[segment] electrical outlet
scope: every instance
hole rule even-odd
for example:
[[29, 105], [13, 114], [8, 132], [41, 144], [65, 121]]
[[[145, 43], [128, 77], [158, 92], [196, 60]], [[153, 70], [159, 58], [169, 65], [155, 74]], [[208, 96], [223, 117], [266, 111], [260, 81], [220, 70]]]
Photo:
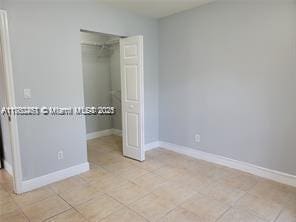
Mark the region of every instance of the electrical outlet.
[[58, 153], [58, 160], [62, 160], [64, 158], [63, 153], [63, 151], [61, 149]]
[[31, 99], [32, 97], [31, 93], [31, 89], [24, 89], [24, 98], [27, 99]]
[[195, 142], [198, 143], [199, 143], [201, 139], [199, 134], [196, 134], [195, 137]]

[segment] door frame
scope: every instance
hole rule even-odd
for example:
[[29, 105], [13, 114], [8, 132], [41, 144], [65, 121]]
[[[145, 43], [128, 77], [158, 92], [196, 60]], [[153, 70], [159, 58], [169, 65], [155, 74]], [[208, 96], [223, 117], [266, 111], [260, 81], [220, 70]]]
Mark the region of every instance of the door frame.
[[[4, 74], [5, 78], [6, 92], [8, 106], [12, 107], [16, 107], [14, 85], [12, 63], [11, 52], [9, 34], [8, 27], [8, 23], [7, 12], [4, 10], [0, 10], [0, 30], [1, 42], [3, 57]], [[17, 118], [15, 115], [11, 115], [11, 119], [9, 123], [9, 129], [12, 157], [13, 182], [14, 192], [18, 194], [22, 193], [22, 171], [20, 153], [20, 148], [18, 130]]]

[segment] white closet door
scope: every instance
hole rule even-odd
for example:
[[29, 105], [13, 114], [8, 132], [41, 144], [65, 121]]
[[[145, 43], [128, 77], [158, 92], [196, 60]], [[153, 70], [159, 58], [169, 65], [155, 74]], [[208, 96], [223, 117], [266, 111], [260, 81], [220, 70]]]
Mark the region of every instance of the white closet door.
[[122, 104], [122, 119], [123, 127], [122, 125], [123, 147], [123, 155], [137, 160], [141, 161], [145, 160], [144, 139], [144, 103], [143, 60], [143, 36], [135, 36], [126, 38], [120, 40], [120, 49], [121, 71]]

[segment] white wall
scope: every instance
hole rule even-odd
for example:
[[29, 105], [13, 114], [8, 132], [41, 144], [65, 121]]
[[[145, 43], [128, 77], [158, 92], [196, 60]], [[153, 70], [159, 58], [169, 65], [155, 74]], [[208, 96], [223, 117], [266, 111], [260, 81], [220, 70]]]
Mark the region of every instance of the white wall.
[[[34, 1], [19, 2], [10, 0], [3, 3], [8, 13], [8, 17], [10, 33], [17, 105], [24, 106], [38, 105], [43, 106], [84, 106], [82, 69], [80, 46], [80, 29], [113, 34], [123, 36], [144, 35], [144, 47], [145, 77], [144, 81], [145, 91], [145, 142], [147, 143], [158, 140], [158, 24], [156, 20], [148, 19], [133, 15], [128, 12], [89, 2], [62, 2]], [[23, 175], [23, 181], [79, 164], [87, 162], [85, 128], [85, 118], [76, 116], [60, 117], [27, 116], [18, 118], [19, 135]], [[32, 100], [23, 99], [23, 88], [32, 88]], [[61, 162], [57, 160], [57, 153], [59, 149], [64, 149], [64, 158]]]
[[[186, 146], [250, 163], [296, 175], [295, 147], [296, 141], [296, 25], [296, 6], [295, 1], [263, 1], [258, 3], [249, 1], [219, 1], [166, 18], [160, 20], [160, 86], [160, 140]], [[193, 137], [197, 133], [201, 135], [201, 142], [196, 144]]]

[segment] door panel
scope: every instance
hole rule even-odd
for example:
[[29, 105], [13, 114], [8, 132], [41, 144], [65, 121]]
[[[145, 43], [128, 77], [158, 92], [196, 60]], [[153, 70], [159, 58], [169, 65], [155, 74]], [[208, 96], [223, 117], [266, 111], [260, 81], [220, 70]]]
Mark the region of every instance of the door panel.
[[125, 75], [126, 73], [126, 86], [125, 84], [127, 95], [126, 94], [127, 100], [131, 100], [138, 101], [139, 99], [138, 95], [139, 93], [138, 72], [138, 68], [136, 65], [130, 66], [132, 65], [128, 65], [127, 67], [126, 65]]
[[138, 141], [139, 135], [138, 136], [139, 126], [139, 115], [134, 113], [127, 113], [127, 119], [126, 121], [128, 125], [127, 126], [127, 142], [128, 146], [134, 147], [135, 148], [139, 147], [139, 139]]
[[143, 86], [144, 88], [143, 79], [143, 36], [135, 36], [121, 39], [120, 43], [121, 59], [121, 74], [122, 96], [122, 110], [124, 118], [122, 119], [123, 123], [123, 154], [128, 157], [138, 160], [142, 161], [145, 159], [144, 142], [144, 94]]

